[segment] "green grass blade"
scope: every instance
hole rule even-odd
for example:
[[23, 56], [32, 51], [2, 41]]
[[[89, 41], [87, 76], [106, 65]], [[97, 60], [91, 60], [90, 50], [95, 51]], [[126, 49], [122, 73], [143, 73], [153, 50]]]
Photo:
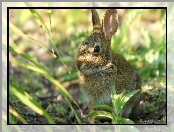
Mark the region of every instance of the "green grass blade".
[[[44, 68], [39, 68], [42, 67], [38, 62], [33, 60], [33, 58], [32, 58], [28, 55], [27, 55], [23, 52], [21, 52], [21, 55], [25, 58], [31, 60], [32, 63], [33, 61], [35, 65], [40, 67], [37, 67], [30, 65], [27, 63], [25, 63], [21, 61], [15, 60], [11, 55], [10, 53], [10, 59], [9, 59], [11, 63], [16, 64], [18, 65], [26, 68], [37, 72], [39, 73], [46, 78], [56, 86], [57, 86], [61, 93], [68, 103], [73, 111], [79, 123], [81, 122], [77, 115], [77, 114], [71, 105], [68, 99], [66, 99], [67, 97], [71, 99], [77, 106], [80, 109], [78, 105], [71, 95], [69, 93], [55, 78]], [[17, 53], [16, 49], [9, 48], [10, 51]]]
[[58, 87], [61, 92], [64, 96], [68, 96], [74, 103], [75, 101], [74, 102], [73, 98], [68, 92], [57, 80], [53, 78], [51, 74], [40, 64], [30, 56], [27, 54], [19, 50], [17, 47], [13, 46], [15, 44], [11, 44], [10, 42], [10, 46], [11, 45], [14, 47], [9, 46], [9, 50], [22, 56], [36, 65], [36, 67], [34, 67], [26, 63], [24, 63], [20, 61], [14, 60], [14, 57], [13, 59], [11, 55], [10, 57], [12, 58], [9, 60], [14, 62], [11, 63], [15, 63], [19, 65], [29, 69], [40, 73], [46, 78], [49, 80]]
[[52, 38], [51, 35], [50, 31], [49, 30], [44, 21], [37, 11], [34, 9], [29, 9], [34, 18], [38, 25], [42, 28], [42, 24], [43, 25], [47, 32], [50, 38]]
[[9, 107], [9, 111], [11, 114], [10, 113], [11, 119], [10, 117], [11, 124], [16, 124], [16, 123], [13, 119], [11, 115], [12, 114], [16, 117], [24, 124], [28, 124], [26, 120], [15, 110], [10, 106]]
[[36, 65], [36, 67], [34, 67], [26, 63], [24, 63], [20, 61], [14, 60], [14, 58], [12, 58], [12, 55], [10, 61], [14, 61], [11, 63], [15, 63], [19, 65], [29, 69], [40, 73], [53, 83], [57, 86], [58, 86], [59, 90], [65, 94], [63, 95], [65, 95], [72, 99], [72, 97], [68, 92], [68, 90], [67, 92], [59, 82], [58, 84], [58, 81], [54, 79], [48, 71], [40, 64], [30, 56], [27, 54], [17, 49], [17, 47], [14, 47], [14, 48], [10, 46], [9, 45], [9, 50], [22, 56]]
[[[33, 9], [30, 9], [30, 11], [32, 14], [38, 25], [42, 28], [42, 24], [43, 26], [46, 30], [48, 34], [53, 47], [57, 53], [61, 62], [65, 68], [66, 70], [70, 72], [64, 63], [61, 59], [61, 55], [60, 55], [58, 50], [57, 47], [56, 47], [52, 37], [52, 32], [51, 21], [51, 10], [48, 11], [50, 22], [50, 29], [51, 31], [49, 31], [49, 30], [41, 16], [40, 16], [38, 12], [37, 14], [37, 11]], [[54, 50], [52, 50], [52, 51], [53, 56], [57, 56], [54, 54]]]
[[55, 79], [45, 70], [41, 69], [38, 67], [33, 66], [27, 63], [22, 62], [22, 61], [17, 60], [13, 60], [15, 59], [11, 57], [11, 56], [10, 54], [10, 59], [9, 59], [11, 63], [16, 64], [18, 65], [34, 71], [38, 73], [39, 73], [46, 78], [51, 82], [58, 87], [60, 91], [64, 96], [68, 97], [73, 100], [72, 97], [64, 87], [63, 89], [63, 86]]
[[12, 124], [17, 124], [15, 120], [11, 114], [10, 112], [9, 115], [9, 123]]
[[48, 14], [50, 22], [50, 35], [52, 39], [52, 25], [51, 27], [52, 23], [51, 20], [51, 16], [52, 10], [48, 9]]
[[47, 70], [35, 60], [27, 54], [17, 49], [17, 47], [13, 47], [15, 48], [11, 47], [11, 44], [9, 47], [9, 50], [22, 56], [33, 63], [39, 68], [45, 71]]
[[69, 105], [75, 116], [79, 124], [83, 124], [82, 123], [76, 112], [73, 107], [69, 100], [66, 98], [65, 99]]
[[42, 115], [47, 119], [49, 123], [54, 124], [55, 124], [55, 123], [48, 113], [41, 107], [39, 103], [34, 100], [33, 98], [28, 95], [28, 93], [27, 93], [20, 88], [19, 88], [14, 84], [10, 82], [9, 85], [10, 83], [9, 87], [10, 85], [9, 91], [12, 95], [13, 94], [22, 102], [34, 111], [41, 115]]
[[35, 42], [40, 46], [43, 48], [55, 58], [57, 57], [51, 53], [47, 48], [38, 41], [29, 36], [25, 34], [13, 24], [10, 22], [9, 21], [9, 26], [10, 30], [22, 37], [24, 39], [29, 39]]

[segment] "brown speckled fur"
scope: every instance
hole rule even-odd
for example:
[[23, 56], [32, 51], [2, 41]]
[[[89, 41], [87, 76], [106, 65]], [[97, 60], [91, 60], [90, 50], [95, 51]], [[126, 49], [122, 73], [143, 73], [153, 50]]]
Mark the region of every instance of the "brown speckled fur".
[[[110, 47], [111, 41], [111, 37], [116, 31], [118, 26], [118, 22], [117, 18], [112, 18], [113, 21], [115, 21], [114, 25], [109, 25], [113, 28], [112, 31], [105, 33], [110, 29], [105, 28], [110, 27], [106, 24], [109, 22], [108, 20], [113, 13], [116, 13], [113, 16], [117, 17], [117, 13], [118, 12], [112, 9], [107, 11], [106, 15], [104, 17], [104, 23], [101, 28], [99, 21], [98, 15], [95, 10], [93, 10], [94, 14], [92, 18], [97, 20], [93, 20], [93, 33], [84, 41], [82, 43], [80, 47], [76, 62], [76, 66], [78, 70], [79, 80], [80, 85], [82, 90], [86, 94], [89, 101], [89, 109], [91, 109], [91, 105], [101, 102], [110, 105], [112, 104], [111, 99], [111, 90], [112, 86], [115, 86], [117, 94], [126, 91], [126, 93], [130, 92], [136, 89], [141, 89], [141, 81], [140, 77], [138, 73], [129, 63], [125, 58], [118, 54], [112, 53]], [[123, 109], [121, 113], [121, 117], [126, 117], [133, 118], [137, 116], [139, 112], [139, 104], [141, 96], [141, 91], [140, 91], [132, 97], [127, 103]], [[97, 53], [94, 52], [94, 46], [100, 46], [100, 51]]]

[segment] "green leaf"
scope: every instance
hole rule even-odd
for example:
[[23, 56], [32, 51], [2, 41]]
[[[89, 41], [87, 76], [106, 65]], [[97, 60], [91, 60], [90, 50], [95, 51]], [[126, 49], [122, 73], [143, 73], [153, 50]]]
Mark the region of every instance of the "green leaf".
[[92, 112], [85, 117], [88, 118], [95, 116], [100, 116], [107, 117], [111, 119], [113, 119], [112, 114], [108, 112], [102, 111], [94, 111]]
[[121, 100], [120, 104], [121, 106], [121, 110], [123, 107], [130, 98], [141, 89], [136, 89], [138, 90], [131, 91], [131, 92], [126, 94]]
[[114, 111], [117, 116], [120, 112], [121, 110], [121, 105], [120, 105], [122, 97], [123, 97], [124, 93], [124, 92], [120, 94], [116, 95], [115, 89], [116, 88], [112, 87], [112, 96], [111, 94], [112, 102], [114, 107]]
[[103, 109], [112, 113], [113, 112], [114, 113], [113, 107], [112, 109], [110, 106], [102, 104], [97, 104], [92, 107], [98, 109], [96, 108], [101, 109]]
[[113, 90], [111, 92], [112, 96], [116, 95], [116, 91], [114, 86], [113, 85], [111, 90]]
[[111, 93], [112, 102], [115, 112], [117, 108], [117, 101], [116, 103], [117, 100], [116, 91], [114, 86], [112, 86]]

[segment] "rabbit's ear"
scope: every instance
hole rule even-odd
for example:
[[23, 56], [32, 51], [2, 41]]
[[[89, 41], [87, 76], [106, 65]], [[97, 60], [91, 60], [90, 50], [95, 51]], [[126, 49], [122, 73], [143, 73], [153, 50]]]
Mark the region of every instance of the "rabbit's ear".
[[94, 32], [101, 32], [101, 28], [99, 16], [96, 10], [97, 9], [91, 9], [92, 15], [93, 31]]
[[105, 37], [110, 37], [117, 31], [118, 27], [118, 19], [117, 10], [115, 9], [109, 9], [111, 10], [107, 10], [104, 16], [103, 25], [104, 30], [103, 28], [103, 30], [105, 34]]

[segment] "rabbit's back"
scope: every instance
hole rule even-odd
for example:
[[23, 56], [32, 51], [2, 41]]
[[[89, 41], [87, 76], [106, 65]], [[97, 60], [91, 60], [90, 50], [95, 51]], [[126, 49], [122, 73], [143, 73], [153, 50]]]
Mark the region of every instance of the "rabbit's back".
[[114, 54], [113, 57], [113, 61], [112, 61], [113, 63], [116, 67], [117, 71], [116, 75], [117, 73], [116, 77], [117, 75], [115, 82], [116, 82], [115, 85], [116, 89], [118, 92], [119, 93], [124, 92], [122, 91], [126, 90], [126, 93], [130, 92], [137, 89], [141, 89], [141, 79], [139, 74], [131, 65], [124, 57], [118, 54]]

